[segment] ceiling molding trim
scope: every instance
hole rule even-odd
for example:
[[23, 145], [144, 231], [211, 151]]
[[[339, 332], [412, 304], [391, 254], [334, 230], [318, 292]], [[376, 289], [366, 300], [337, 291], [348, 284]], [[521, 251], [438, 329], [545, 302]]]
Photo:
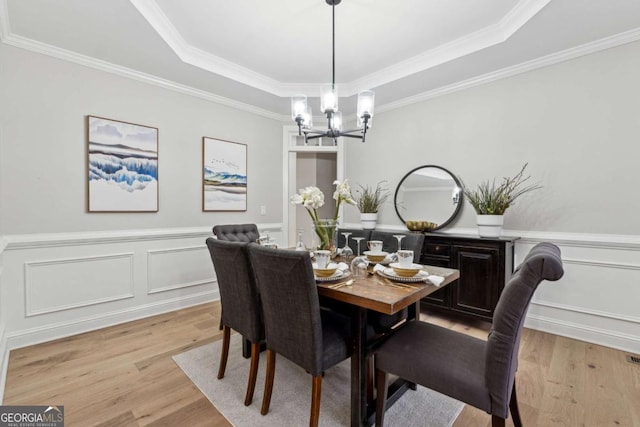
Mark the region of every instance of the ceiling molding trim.
[[193, 46], [186, 41], [154, 0], [130, 0], [131, 3], [148, 22], [157, 33], [183, 62], [231, 79], [278, 96], [285, 96], [282, 91], [282, 83], [249, 69]]
[[640, 40], [640, 27], [619, 34], [601, 39], [587, 44], [572, 48], [519, 64], [449, 85], [425, 92], [393, 102], [375, 107], [378, 113], [389, 111], [452, 93], [492, 82], [566, 61]]
[[[339, 83], [341, 95], [347, 97], [352, 96], [365, 89], [374, 88], [442, 64], [505, 41], [552, 0], [521, 0], [500, 21], [475, 32], [363, 77], [350, 82]], [[273, 79], [190, 45], [182, 36], [164, 13], [155, 0], [129, 0], [160, 36], [183, 62], [281, 97], [288, 97], [300, 93], [308, 93], [319, 92], [321, 84], [287, 84]]]
[[289, 116], [282, 115], [277, 113], [198, 89], [149, 74], [73, 52], [13, 34], [10, 34], [1, 41], [15, 47], [46, 55], [70, 62], [152, 85], [209, 101], [222, 105], [275, 120], [282, 121], [289, 120]]
[[10, 34], [10, 29], [8, 9], [7, 0], [0, 0], [0, 41], [5, 40]]
[[341, 86], [341, 93], [345, 96], [351, 96], [367, 88], [374, 88], [459, 58], [506, 41], [552, 0], [522, 0], [497, 23], [486, 27], [480, 30], [434, 48], [406, 60], [360, 78]]

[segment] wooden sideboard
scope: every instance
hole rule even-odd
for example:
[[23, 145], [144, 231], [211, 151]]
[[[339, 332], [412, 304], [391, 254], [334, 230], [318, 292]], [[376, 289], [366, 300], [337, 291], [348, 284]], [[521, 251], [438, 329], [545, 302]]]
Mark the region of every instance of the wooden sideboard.
[[469, 317], [491, 321], [499, 297], [505, 285], [511, 277], [514, 267], [514, 244], [518, 237], [483, 238], [471, 235], [459, 235], [439, 233], [425, 233], [425, 239], [420, 260], [422, 264], [433, 265], [457, 269], [461, 272], [459, 280], [421, 300], [422, 308], [460, 314]]

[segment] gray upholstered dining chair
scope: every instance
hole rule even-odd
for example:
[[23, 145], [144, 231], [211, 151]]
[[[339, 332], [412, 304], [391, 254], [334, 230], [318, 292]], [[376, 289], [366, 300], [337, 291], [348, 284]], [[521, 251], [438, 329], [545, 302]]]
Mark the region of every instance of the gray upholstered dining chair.
[[261, 412], [264, 416], [268, 412], [274, 383], [276, 353], [285, 357], [312, 375], [312, 386], [310, 426], [318, 425], [323, 372], [349, 357], [351, 353], [350, 322], [348, 317], [331, 311], [320, 309], [316, 284], [310, 258], [308, 252], [269, 248], [250, 243], [249, 253], [256, 280], [260, 293], [265, 327], [267, 368]]
[[[252, 242], [256, 242], [259, 237], [259, 232], [256, 224], [224, 224], [222, 225], [215, 225], [212, 230], [217, 239], [225, 241], [239, 242], [243, 242], [247, 243]], [[249, 346], [247, 339], [243, 343], [243, 355], [248, 358]], [[224, 328], [221, 321], [219, 327], [221, 331]]]
[[515, 379], [522, 328], [530, 301], [537, 287], [542, 280], [556, 281], [563, 276], [563, 267], [559, 248], [551, 243], [539, 243], [530, 251], [503, 290], [494, 313], [493, 326], [486, 341], [461, 333], [421, 321], [410, 322], [395, 333], [375, 352], [377, 403], [376, 426], [383, 427], [387, 391], [388, 375], [393, 374], [484, 410], [492, 415], [492, 426], [504, 426], [510, 410], [515, 427], [522, 426], [517, 403]]
[[216, 274], [219, 287], [221, 302], [224, 309], [221, 316], [221, 323], [223, 327], [223, 339], [218, 378], [223, 378], [225, 373], [229, 350], [230, 338], [230, 329], [235, 330], [251, 343], [251, 359], [249, 377], [244, 404], [248, 406], [252, 402], [258, 369], [260, 349], [260, 344], [264, 339], [264, 328], [259, 297], [248, 255], [248, 243], [240, 242], [231, 242], [207, 237], [206, 243], [209, 250]]
[[256, 224], [226, 224], [222, 225], [217, 225], [213, 227], [213, 233], [219, 240], [236, 241], [249, 243], [250, 242], [256, 242], [259, 237], [259, 232]]

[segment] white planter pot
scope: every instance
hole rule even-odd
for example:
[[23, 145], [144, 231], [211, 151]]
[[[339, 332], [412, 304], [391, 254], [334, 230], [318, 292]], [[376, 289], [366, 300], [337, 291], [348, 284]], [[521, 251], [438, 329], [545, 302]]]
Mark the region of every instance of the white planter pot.
[[480, 237], [500, 237], [502, 232], [503, 222], [503, 215], [477, 215], [477, 219], [478, 233]]
[[363, 229], [375, 229], [377, 222], [378, 213], [361, 213], [361, 222]]

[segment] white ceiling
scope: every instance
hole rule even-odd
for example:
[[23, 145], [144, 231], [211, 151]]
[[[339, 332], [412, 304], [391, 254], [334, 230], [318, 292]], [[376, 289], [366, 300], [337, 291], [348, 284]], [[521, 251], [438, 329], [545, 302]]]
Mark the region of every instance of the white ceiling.
[[[0, 36], [5, 43], [49, 54], [177, 89], [278, 115], [288, 114], [289, 96], [300, 92], [317, 97], [319, 84], [331, 82], [331, 7], [322, 0], [102, 0], [0, 0]], [[344, 111], [353, 108], [353, 95], [364, 88], [376, 90], [377, 111], [415, 100], [513, 74], [631, 41], [640, 40], [640, 0], [343, 0], [336, 8], [336, 79], [341, 96], [351, 97], [341, 104]]]

